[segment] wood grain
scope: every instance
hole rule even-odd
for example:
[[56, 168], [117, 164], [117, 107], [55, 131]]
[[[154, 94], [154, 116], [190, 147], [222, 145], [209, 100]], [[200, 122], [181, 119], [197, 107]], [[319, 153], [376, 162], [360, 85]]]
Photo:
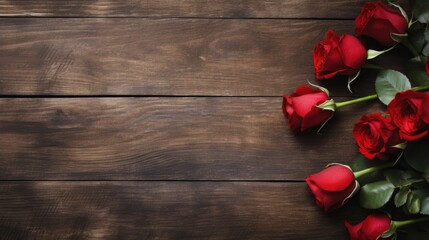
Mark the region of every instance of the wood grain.
[[[341, 32], [353, 32], [353, 21], [281, 20], [236, 20], [190, 19], [69, 19], [13, 18], [0, 21], [0, 63], [0, 94], [7, 95], [165, 95], [198, 96], [279, 96], [286, 92], [293, 92], [298, 85], [314, 79], [312, 56], [314, 45], [323, 38], [327, 29], [331, 28]], [[333, 96], [348, 96], [346, 78], [327, 80]], [[369, 84], [358, 84], [358, 95], [373, 91], [372, 78], [366, 80]]]
[[123, 0], [119, 1], [111, 0], [47, 0], [43, 1], [33, 0], [4, 0], [0, 2], [0, 16], [14, 16], [59, 17], [130, 17], [200, 17], [223, 18], [355, 18], [364, 2], [364, 0], [332, 0], [328, 1], [318, 0], [271, 0], [267, 1], [251, 0], [213, 0], [209, 1], [191, 0], [183, 0], [179, 1], [171, 0], [159, 0], [155, 1], [147, 0]]
[[0, 179], [31, 180], [39, 179], [114, 180], [134, 179], [143, 180], [203, 180], [207, 179], [226, 180], [246, 179], [251, 180], [303, 180], [306, 175], [318, 171], [330, 162], [350, 163], [358, 153], [351, 132], [353, 124], [362, 114], [381, 109], [381, 105], [376, 102], [339, 110], [335, 117], [323, 130], [321, 137], [314, 133], [306, 136], [295, 136], [289, 130], [281, 110], [281, 98], [247, 98], [243, 97], [217, 98], [150, 98], [60, 98], [0, 99], [0, 168]]
[[284, 239], [292, 240], [313, 239], [346, 239], [347, 233], [343, 224], [344, 213], [327, 215], [315, 206], [314, 201], [304, 183], [232, 183], [210, 182], [16, 182], [2, 183], [0, 185], [0, 237], [5, 240], [18, 239], [22, 240], [31, 239], [175, 239]]

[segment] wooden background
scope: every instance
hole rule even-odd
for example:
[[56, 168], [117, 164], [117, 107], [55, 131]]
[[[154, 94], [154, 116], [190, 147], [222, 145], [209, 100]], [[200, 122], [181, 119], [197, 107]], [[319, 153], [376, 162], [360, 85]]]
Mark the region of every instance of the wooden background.
[[[0, 0], [0, 239], [327, 239], [347, 239], [347, 234], [342, 221], [350, 216], [349, 210], [327, 215], [317, 207], [304, 181], [305, 176], [318, 171], [330, 162], [350, 163], [358, 153], [351, 134], [352, 125], [362, 113], [381, 108], [378, 103], [342, 109], [323, 130], [323, 135], [295, 136], [289, 131], [281, 111], [281, 94], [293, 91], [298, 85], [314, 79], [312, 57], [313, 46], [323, 38], [326, 30], [333, 29], [341, 33], [354, 33], [354, 20], [365, 0], [210, 0], [158, 0], [46, 0]], [[323, 83], [339, 101], [373, 92], [371, 73], [365, 73], [353, 96], [347, 92], [345, 78], [340, 78]]]

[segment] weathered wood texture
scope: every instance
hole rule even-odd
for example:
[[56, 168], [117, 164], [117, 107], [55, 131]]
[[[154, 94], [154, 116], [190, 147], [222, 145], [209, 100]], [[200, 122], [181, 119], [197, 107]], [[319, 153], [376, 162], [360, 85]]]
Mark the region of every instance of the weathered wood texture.
[[303, 180], [306, 175], [318, 171], [330, 162], [349, 163], [358, 154], [351, 132], [353, 123], [364, 113], [381, 109], [381, 105], [376, 102], [339, 110], [335, 117], [323, 130], [321, 136], [295, 136], [289, 131], [281, 110], [281, 98], [209, 98], [118, 98], [6, 99], [0, 99], [0, 152], [1, 166], [0, 179], [75, 179], [79, 179], [200, 180], [208, 179], [227, 180], [239, 179], [260, 180]]
[[[330, 162], [350, 163], [358, 152], [351, 134], [352, 124], [364, 113], [383, 109], [379, 102], [341, 109], [322, 131], [323, 135], [295, 136], [289, 131], [281, 111], [281, 97], [274, 97], [293, 91], [298, 85], [314, 79], [312, 57], [314, 45], [324, 38], [325, 31], [332, 28], [341, 33], [354, 33], [354, 18], [365, 0], [268, 0], [157, 1], [141, 0], [48, 0], [0, 0], [0, 239], [289, 239], [345, 239], [344, 214], [327, 215], [316, 207], [309, 191], [303, 182], [305, 176], [318, 171]], [[330, 89], [333, 96], [349, 96], [344, 78], [321, 83]], [[356, 87], [357, 96], [373, 92], [373, 76], [367, 73]]]
[[119, 1], [113, 0], [48, 0], [44, 1], [34, 0], [2, 0], [0, 3], [0, 16], [34, 16], [41, 17], [45, 16], [49, 17], [53, 16], [60, 17], [64, 16], [73, 17], [200, 17], [223, 18], [354, 18], [360, 12], [360, 7], [364, 4], [365, 0], [332, 0], [328, 1], [320, 0], [271, 0], [267, 1], [255, 0], [213, 0], [209, 1], [193, 0], [159, 0], [155, 1], [151, 0], [123, 0]]
[[[285, 20], [242, 20], [184, 19], [55, 19], [14, 18], [0, 20], [0, 63], [0, 94], [13, 95], [162, 95], [235, 96], [279, 96], [284, 93], [293, 91], [298, 85], [314, 79], [312, 56], [315, 44], [324, 38], [325, 31], [330, 28], [335, 29], [339, 32], [353, 32], [353, 21]], [[343, 96], [348, 94], [345, 79], [330, 80], [338, 83], [329, 85], [332, 94]], [[367, 85], [361, 84], [361, 89], [368, 89]]]
[[0, 186], [0, 230], [2, 239], [135, 239], [283, 239], [293, 240], [312, 239], [345, 239], [347, 234], [343, 224], [343, 214], [328, 216], [315, 206], [307, 188], [303, 183], [230, 183], [208, 182], [26, 182], [8, 183], [2, 182]]

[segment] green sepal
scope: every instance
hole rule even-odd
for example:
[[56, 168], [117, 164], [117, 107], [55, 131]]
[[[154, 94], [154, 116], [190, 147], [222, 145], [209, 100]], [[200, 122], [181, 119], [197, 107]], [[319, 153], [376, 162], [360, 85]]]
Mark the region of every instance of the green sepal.
[[399, 10], [408, 23], [410, 22], [408, 16], [403, 8], [400, 6], [391, 2], [389, 2], [389, 5], [393, 6], [399, 9]]
[[316, 88], [324, 92], [329, 96], [329, 92], [328, 89], [325, 88], [321, 86], [314, 84], [309, 81], [306, 82], [311, 86]]
[[335, 102], [333, 99], [328, 99], [330, 100], [327, 100], [323, 103], [317, 106], [319, 108], [324, 109], [322, 110], [327, 110], [335, 112], [336, 109]]
[[383, 51], [379, 51], [371, 49], [368, 49], [367, 52], [367, 60], [370, 60], [375, 58], [395, 48], [396, 46], [396, 45], [392, 47], [384, 50]]
[[348, 90], [352, 93], [351, 87], [351, 83], [355, 81], [359, 76], [361, 72], [361, 71], [360, 69], [357, 73], [349, 76], [347, 86]]
[[407, 146], [407, 142], [402, 142], [402, 143], [392, 146], [393, 147], [398, 149], [405, 150]]
[[341, 207], [345, 205], [349, 199], [355, 195], [359, 190], [360, 189], [360, 185], [358, 181], [356, 179], [355, 182], [355, 187], [352, 192], [351, 192], [349, 196], [347, 196], [343, 201], [342, 200]]
[[393, 239], [397, 237], [393, 235], [396, 235], [397, 226], [394, 223], [394, 221], [391, 221], [390, 228], [380, 235], [377, 239], [384, 239], [389, 238], [393, 236], [395, 237]]
[[394, 33], [390, 33], [391, 38], [396, 42], [400, 43], [401, 42], [405, 40], [406, 38], [407, 40], [408, 35], [407, 33], [403, 34]]
[[[335, 112], [336, 108], [336, 105], [333, 99], [328, 99], [330, 100], [327, 100], [323, 103], [317, 106], [315, 106], [324, 110]], [[334, 115], [333, 113], [320, 127], [316, 133], [320, 135], [322, 133], [320, 133], [322, 129], [326, 124], [329, 120], [331, 120]]]

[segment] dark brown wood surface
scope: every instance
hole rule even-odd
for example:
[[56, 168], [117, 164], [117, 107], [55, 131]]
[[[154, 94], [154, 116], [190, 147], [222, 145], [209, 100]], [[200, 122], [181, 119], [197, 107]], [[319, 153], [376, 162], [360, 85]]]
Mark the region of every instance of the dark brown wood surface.
[[[19, 180], [55, 180], [103, 180], [107, 179], [130, 180], [303, 180], [306, 175], [318, 171], [330, 162], [339, 162], [350, 163], [358, 153], [351, 134], [352, 125], [362, 114], [368, 111], [368, 105], [341, 109], [332, 121], [327, 124], [320, 136], [296, 136], [291, 133], [281, 111], [281, 98], [228, 97], [216, 98], [205, 97], [191, 98], [176, 97], [172, 98], [152, 98], [41, 98], [19, 99], [13, 98], [0, 100], [0, 151], [2, 171], [0, 175], [2, 179]], [[369, 111], [376, 111], [383, 108], [375, 101]]]
[[[0, 32], [4, 33], [0, 39], [0, 86], [0, 93], [10, 95], [174, 95], [233, 96], [277, 96], [295, 89], [297, 85], [313, 79], [312, 51], [317, 41], [323, 38], [327, 29], [334, 28], [340, 32], [353, 31], [352, 21], [286, 20], [259, 20], [228, 19], [224, 20], [202, 19], [99, 19], [64, 18], [64, 19], [17, 18], [0, 21]], [[346, 79], [338, 79], [344, 82], [335, 88], [334, 94], [346, 94]]]
[[[304, 182], [305, 176], [318, 171], [331, 162], [350, 163], [358, 153], [351, 134], [352, 124], [365, 112], [382, 110], [383, 106], [377, 102], [341, 109], [322, 131], [322, 135], [296, 136], [289, 131], [281, 110], [281, 95], [291, 91], [308, 80], [315, 82], [312, 63], [312, 52], [315, 44], [323, 39], [326, 29], [334, 29], [341, 33], [354, 33], [353, 20], [365, 0], [300, 1], [216, 0], [211, 1], [81, 0], [0, 0], [0, 239], [242, 239], [347, 239], [343, 222], [345, 218], [361, 219], [348, 209], [337, 214], [326, 214], [318, 208]], [[373, 73], [367, 72], [354, 87], [355, 94], [347, 93], [345, 77], [319, 83], [330, 89], [335, 100], [341, 101], [373, 92]]]
[[49, 17], [54, 16], [61, 17], [65, 16], [70, 17], [176, 17], [231, 18], [354, 18], [359, 12], [365, 0], [332, 0], [328, 1], [320, 0], [271, 0], [267, 1], [251, 0], [213, 0], [209, 1], [193, 0], [183, 0], [179, 1], [171, 0], [123, 0], [119, 1], [113, 0], [48, 0], [44, 1], [32, 0], [5, 0], [0, 2], [0, 16], [18, 16]]
[[339, 236], [344, 237], [346, 233], [340, 220], [345, 214], [333, 215], [326, 215], [313, 204], [313, 200], [302, 183], [242, 183], [220, 182], [18, 182], [0, 183], [0, 230], [3, 239], [175, 239], [289, 239], [293, 240], [312, 239], [331, 239]]

